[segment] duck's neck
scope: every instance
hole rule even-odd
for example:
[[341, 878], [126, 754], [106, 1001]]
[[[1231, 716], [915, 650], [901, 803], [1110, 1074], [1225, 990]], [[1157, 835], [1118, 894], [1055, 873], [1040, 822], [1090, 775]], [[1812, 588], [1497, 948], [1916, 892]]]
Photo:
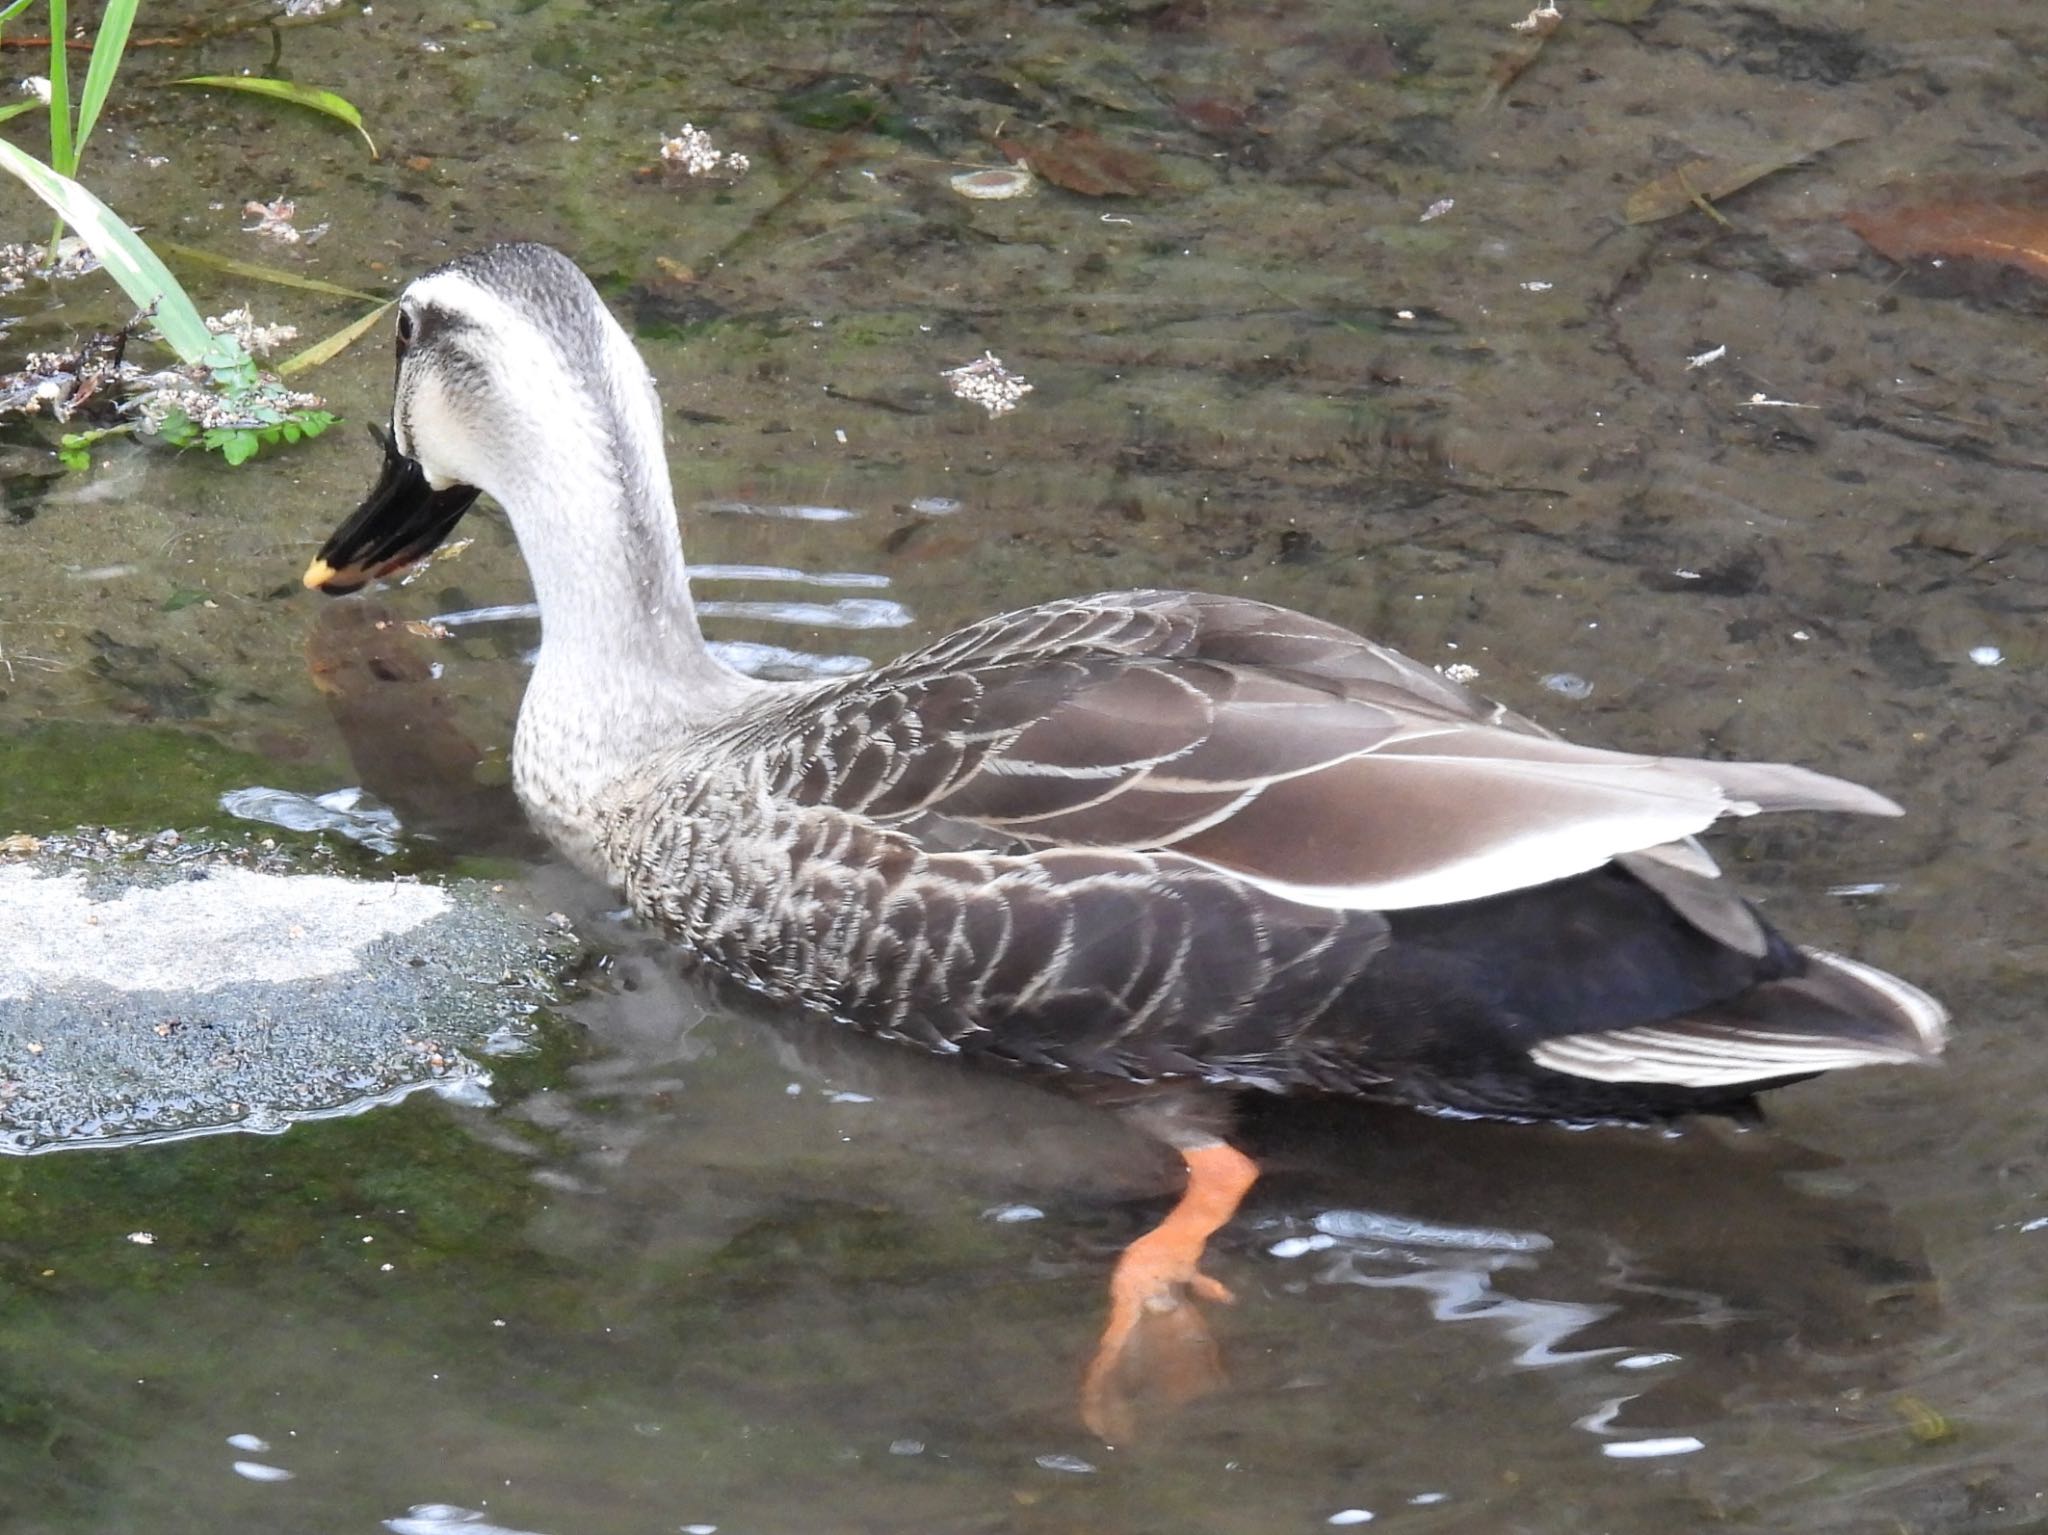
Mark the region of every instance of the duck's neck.
[[515, 788], [540, 828], [589, 868], [599, 798], [653, 752], [730, 709], [762, 686], [728, 669], [709, 652], [696, 621], [652, 392], [626, 388], [581, 408], [566, 402], [535, 430], [496, 494], [508, 513], [531, 575], [541, 614], [542, 645], [520, 715], [514, 754]]

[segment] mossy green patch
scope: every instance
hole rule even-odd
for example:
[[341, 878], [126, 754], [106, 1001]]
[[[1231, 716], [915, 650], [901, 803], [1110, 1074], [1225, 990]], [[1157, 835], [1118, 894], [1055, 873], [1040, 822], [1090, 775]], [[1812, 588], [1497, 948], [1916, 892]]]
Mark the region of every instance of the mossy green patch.
[[0, 733], [0, 834], [51, 832], [89, 824], [141, 831], [175, 827], [183, 831], [240, 824], [220, 810], [219, 797], [224, 790], [259, 783], [294, 789], [321, 789], [305, 770], [234, 750], [200, 734], [161, 727], [92, 725], [53, 721], [23, 731]]

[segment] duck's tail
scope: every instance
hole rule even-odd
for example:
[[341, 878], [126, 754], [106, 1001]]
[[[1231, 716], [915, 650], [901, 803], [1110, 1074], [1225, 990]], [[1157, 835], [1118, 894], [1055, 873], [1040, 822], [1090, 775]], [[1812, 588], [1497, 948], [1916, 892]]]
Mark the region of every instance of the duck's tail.
[[1531, 1057], [1544, 1068], [1589, 1080], [1618, 1083], [1653, 1083], [1703, 1090], [1760, 1086], [1827, 1071], [1877, 1064], [1933, 1064], [1946, 1047], [1949, 1014], [1934, 998], [1887, 972], [1831, 953], [1805, 949], [1806, 969], [1799, 975], [1761, 983], [1731, 1000], [1678, 1018], [1616, 1030], [1553, 1038], [1533, 1048]]

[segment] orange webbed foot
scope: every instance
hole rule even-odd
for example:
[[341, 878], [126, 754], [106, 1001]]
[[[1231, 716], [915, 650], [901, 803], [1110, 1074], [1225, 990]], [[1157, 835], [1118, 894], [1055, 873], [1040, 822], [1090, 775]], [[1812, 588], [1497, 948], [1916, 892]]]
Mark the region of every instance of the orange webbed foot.
[[1226, 1285], [1199, 1271], [1208, 1238], [1229, 1219], [1258, 1174], [1253, 1162], [1221, 1141], [1182, 1150], [1189, 1181], [1180, 1201], [1161, 1224], [1124, 1250], [1112, 1278], [1110, 1316], [1082, 1384], [1081, 1416], [1088, 1429], [1106, 1442], [1129, 1441], [1141, 1398], [1177, 1406], [1216, 1389], [1224, 1378], [1218, 1350], [1198, 1302], [1230, 1304], [1235, 1298]]

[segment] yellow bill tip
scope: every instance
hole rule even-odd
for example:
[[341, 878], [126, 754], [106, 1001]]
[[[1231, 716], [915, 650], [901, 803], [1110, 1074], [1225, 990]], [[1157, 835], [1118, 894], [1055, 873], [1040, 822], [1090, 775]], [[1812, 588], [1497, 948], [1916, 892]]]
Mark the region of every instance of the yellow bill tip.
[[308, 589], [319, 590], [325, 587], [338, 573], [325, 559], [315, 558], [308, 566], [302, 578], [303, 584]]

